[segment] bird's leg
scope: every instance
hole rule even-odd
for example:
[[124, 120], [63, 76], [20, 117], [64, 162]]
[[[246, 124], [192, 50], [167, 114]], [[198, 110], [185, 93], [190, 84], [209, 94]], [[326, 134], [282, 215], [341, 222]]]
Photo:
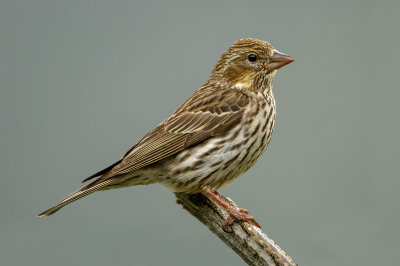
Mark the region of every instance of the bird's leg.
[[256, 221], [254, 217], [247, 215], [248, 211], [244, 209], [237, 209], [229, 204], [221, 198], [221, 195], [216, 191], [210, 191], [205, 194], [212, 200], [227, 211], [229, 213], [229, 217], [222, 223], [222, 229], [227, 232], [228, 227], [233, 223], [234, 219], [241, 221], [245, 221], [250, 222], [256, 226], [260, 228], [261, 228], [257, 221]]

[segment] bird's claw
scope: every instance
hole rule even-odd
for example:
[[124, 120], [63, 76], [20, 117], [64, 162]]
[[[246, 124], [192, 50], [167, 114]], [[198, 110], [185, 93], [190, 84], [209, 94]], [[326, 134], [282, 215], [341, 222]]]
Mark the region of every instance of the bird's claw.
[[249, 222], [256, 226], [256, 227], [261, 228], [261, 227], [258, 222], [257, 222], [253, 216], [247, 215], [248, 213], [249, 212], [245, 209], [239, 208], [241, 209], [232, 209], [234, 208], [227, 210], [229, 212], [229, 216], [222, 224], [222, 228], [224, 231], [228, 231], [229, 226], [233, 223], [235, 219], [239, 221], [244, 221]]

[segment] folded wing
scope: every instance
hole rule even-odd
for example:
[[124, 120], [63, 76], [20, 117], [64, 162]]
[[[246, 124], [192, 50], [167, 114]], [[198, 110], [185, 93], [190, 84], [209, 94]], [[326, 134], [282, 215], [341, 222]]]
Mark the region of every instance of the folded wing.
[[66, 205], [74, 201], [90, 194], [109, 185], [117, 183], [119, 178], [123, 175], [154, 163], [177, 153], [190, 146], [198, 144], [213, 136], [221, 136], [241, 122], [245, 107], [249, 102], [248, 96], [244, 94], [239, 90], [229, 89], [216, 89], [205, 86], [196, 91], [194, 95], [181, 106], [178, 110], [149, 133], [140, 141], [127, 151], [123, 158], [119, 161], [86, 179], [84, 181], [100, 176], [98, 179], [84, 186], [61, 201], [53, 207], [40, 214], [39, 217], [50, 215]]

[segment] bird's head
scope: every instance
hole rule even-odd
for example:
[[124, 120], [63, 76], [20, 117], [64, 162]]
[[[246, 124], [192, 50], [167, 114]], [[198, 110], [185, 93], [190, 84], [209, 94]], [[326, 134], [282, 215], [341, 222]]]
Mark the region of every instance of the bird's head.
[[223, 53], [213, 70], [210, 77], [210, 82], [220, 83], [222, 85], [243, 89], [254, 90], [264, 90], [271, 87], [272, 80], [275, 75], [276, 70], [294, 61], [295, 59], [274, 49], [272, 45], [267, 42], [255, 39], [241, 39], [236, 42], [228, 49]]

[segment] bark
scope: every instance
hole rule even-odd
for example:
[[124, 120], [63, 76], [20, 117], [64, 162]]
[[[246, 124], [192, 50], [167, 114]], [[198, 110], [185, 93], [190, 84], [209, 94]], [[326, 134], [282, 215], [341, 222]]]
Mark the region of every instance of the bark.
[[[260, 265], [277, 266], [288, 265], [292, 266], [296, 265], [290, 257], [271, 239], [259, 228], [247, 222], [241, 222], [235, 221], [230, 227], [230, 232], [226, 232], [221, 228], [222, 223], [228, 216], [227, 212], [204, 195], [200, 193], [191, 195], [179, 193], [175, 193], [177, 199], [177, 203], [182, 205], [184, 208], [206, 226], [226, 244], [232, 249], [249, 265]], [[236, 204], [228, 198], [222, 197], [233, 206], [237, 208]]]

